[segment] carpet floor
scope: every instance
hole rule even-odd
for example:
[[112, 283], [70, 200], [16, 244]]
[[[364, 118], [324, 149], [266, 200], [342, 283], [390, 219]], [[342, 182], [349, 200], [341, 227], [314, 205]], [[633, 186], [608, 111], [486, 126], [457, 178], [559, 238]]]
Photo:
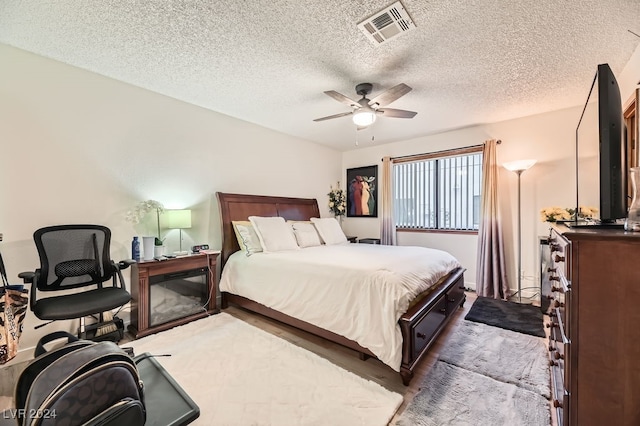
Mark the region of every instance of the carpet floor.
[[452, 425], [495, 426], [499, 425], [520, 426], [546, 426], [551, 424], [548, 402], [545, 398], [535, 393], [509, 383], [498, 381], [491, 378], [438, 360], [424, 380], [424, 386], [404, 412], [396, 424], [400, 426], [439, 426]]
[[212, 425], [386, 425], [402, 402], [403, 397], [341, 368], [314, 354], [224, 313], [216, 315], [137, 340], [125, 345], [133, 347], [136, 353], [171, 354], [157, 359], [200, 408], [200, 416], [193, 424]]
[[435, 365], [421, 382], [419, 391], [395, 424], [401, 426], [428, 426], [457, 425], [492, 426], [499, 425], [522, 426], [547, 426], [551, 424], [551, 415], [549, 401], [550, 393], [550, 374], [545, 339], [480, 323], [464, 320], [452, 332], [445, 342]]
[[550, 398], [550, 372], [547, 355], [547, 347], [544, 339], [469, 321], [463, 321], [447, 340], [440, 354], [439, 360], [492, 378], [503, 382], [512, 384], [537, 393], [546, 398]]
[[539, 337], [545, 337], [543, 325], [543, 314], [539, 306], [530, 305], [484, 297], [478, 297], [470, 309], [465, 318], [467, 320], [487, 324], [492, 326], [514, 331]]

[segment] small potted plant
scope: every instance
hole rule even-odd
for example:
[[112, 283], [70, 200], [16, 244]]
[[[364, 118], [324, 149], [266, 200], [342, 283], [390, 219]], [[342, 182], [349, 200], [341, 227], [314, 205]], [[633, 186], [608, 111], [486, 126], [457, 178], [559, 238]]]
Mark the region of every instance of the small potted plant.
[[333, 213], [337, 220], [341, 222], [342, 217], [346, 214], [346, 195], [344, 190], [340, 189], [340, 184], [338, 181], [336, 188], [330, 187], [330, 192], [328, 193], [329, 199], [328, 206], [331, 213]]
[[126, 213], [126, 219], [132, 223], [137, 224], [151, 211], [155, 211], [156, 215], [157, 231], [157, 235], [154, 237], [143, 237], [143, 248], [145, 251], [145, 259], [150, 260], [148, 252], [147, 253], [148, 247], [145, 247], [145, 243], [148, 243], [152, 238], [154, 243], [153, 256], [150, 258], [161, 256], [164, 250], [164, 241], [161, 237], [160, 229], [160, 216], [165, 210], [163, 204], [154, 200], [147, 200], [139, 203], [131, 210]]

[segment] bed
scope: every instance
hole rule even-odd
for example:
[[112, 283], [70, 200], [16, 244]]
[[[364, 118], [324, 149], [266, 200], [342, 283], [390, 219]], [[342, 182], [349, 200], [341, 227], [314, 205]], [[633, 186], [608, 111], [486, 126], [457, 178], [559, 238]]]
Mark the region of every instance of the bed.
[[[265, 298], [244, 290], [239, 282], [245, 272], [244, 267], [248, 262], [241, 253], [232, 222], [245, 221], [251, 216], [270, 217], [281, 217], [289, 221], [305, 221], [320, 217], [317, 201], [312, 199], [223, 193], [217, 192], [222, 228], [221, 273], [221, 292], [223, 309], [232, 304], [279, 321], [314, 334], [357, 351], [362, 359], [374, 356], [400, 373], [404, 384], [408, 385], [412, 378], [414, 369], [457, 309], [465, 303], [463, 269], [457, 262], [448, 262], [447, 254], [443, 255], [445, 261], [433, 277], [434, 283], [415, 284], [421, 291], [416, 294], [409, 292], [412, 300], [396, 301], [389, 297], [388, 302], [400, 306], [399, 321], [390, 325], [398, 333], [386, 332], [371, 321], [377, 319], [371, 315], [362, 319], [351, 317], [357, 312], [361, 316], [362, 306], [352, 297], [341, 297], [344, 301], [334, 312], [341, 312], [336, 323], [351, 324], [350, 328], [359, 330], [356, 334], [331, 327], [323, 327], [321, 323], [294, 312], [279, 308], [277, 297], [292, 298], [291, 294], [279, 287], [259, 288]], [[289, 255], [302, 258], [339, 256], [349, 249], [356, 255], [378, 256], [381, 261], [388, 254], [382, 251], [408, 252], [409, 248], [352, 244], [338, 247], [317, 247], [301, 249], [298, 253], [276, 253], [253, 257], [252, 263], [288, 261]], [[325, 277], [326, 285], [316, 285], [317, 292], [313, 304], [334, 303], [330, 298], [340, 294], [332, 279]], [[349, 275], [353, 278], [355, 273], [346, 270], [339, 275]], [[376, 343], [388, 340], [388, 348]], [[340, 268], [344, 265], [337, 263], [331, 266]], [[317, 284], [323, 278], [314, 276]], [[307, 278], [298, 282], [314, 282]], [[378, 328], [381, 332], [380, 336], [376, 335]], [[299, 277], [301, 273], [289, 275]], [[336, 254], [329, 255], [330, 250]]]

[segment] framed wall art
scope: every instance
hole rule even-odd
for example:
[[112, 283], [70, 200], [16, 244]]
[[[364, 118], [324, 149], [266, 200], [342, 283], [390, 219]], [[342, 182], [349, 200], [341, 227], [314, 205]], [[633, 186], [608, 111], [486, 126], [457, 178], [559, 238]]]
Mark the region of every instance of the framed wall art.
[[378, 165], [347, 169], [346, 175], [347, 179], [347, 217], [377, 217], [377, 209], [378, 203], [377, 190], [378, 186], [377, 173]]

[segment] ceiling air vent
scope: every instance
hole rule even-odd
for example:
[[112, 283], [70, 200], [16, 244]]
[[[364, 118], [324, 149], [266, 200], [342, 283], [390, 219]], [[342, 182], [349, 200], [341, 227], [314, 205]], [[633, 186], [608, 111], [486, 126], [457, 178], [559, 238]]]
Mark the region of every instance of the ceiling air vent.
[[363, 32], [376, 46], [384, 43], [391, 39], [401, 35], [411, 30], [416, 28], [408, 13], [399, 0], [391, 5], [372, 16], [359, 23], [358, 26]]

